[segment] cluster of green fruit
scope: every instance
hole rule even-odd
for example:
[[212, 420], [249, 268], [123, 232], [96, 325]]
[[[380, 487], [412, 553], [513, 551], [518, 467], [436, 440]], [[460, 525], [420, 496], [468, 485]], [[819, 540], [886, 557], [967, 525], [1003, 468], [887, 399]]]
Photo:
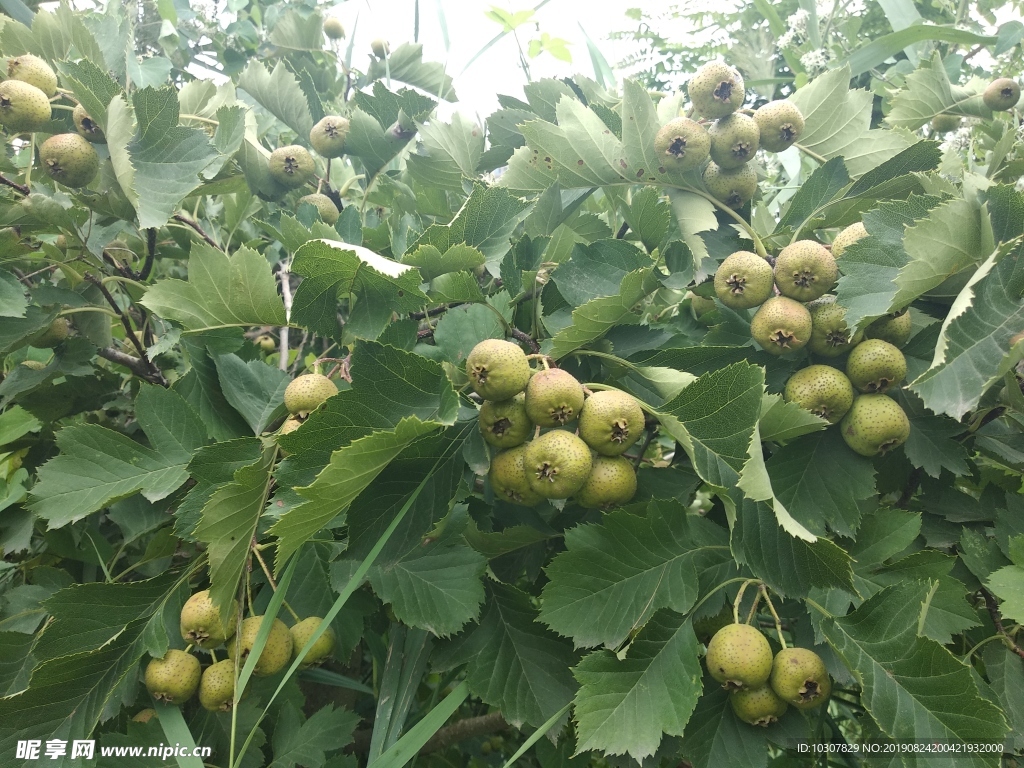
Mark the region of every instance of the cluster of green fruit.
[[695, 112], [707, 120], [714, 120], [709, 128], [688, 117], [678, 117], [661, 127], [656, 136], [655, 149], [665, 168], [679, 172], [695, 171], [703, 166], [703, 182], [708, 192], [719, 201], [733, 208], [738, 208], [752, 199], [757, 188], [757, 173], [752, 161], [759, 148], [773, 152], [781, 152], [793, 145], [804, 130], [804, 119], [798, 108], [787, 100], [771, 101], [748, 114], [740, 110], [745, 97], [744, 81], [737, 71], [722, 62], [711, 62], [700, 67], [688, 83], [688, 92]]
[[[233, 602], [229, 618], [223, 622], [207, 591], [194, 593], [182, 608], [180, 619], [181, 636], [187, 643], [211, 652], [214, 661], [203, 671], [198, 659], [187, 651], [171, 649], [162, 658], [150, 660], [144, 674], [145, 686], [156, 700], [182, 705], [198, 692], [200, 704], [209, 711], [227, 711], [231, 709], [235, 692], [236, 664], [244, 664], [263, 622], [264, 616], [250, 616], [242, 621], [238, 637], [234, 638], [238, 611], [237, 602]], [[290, 629], [279, 619], [274, 620], [265, 645], [253, 669], [254, 675], [263, 676], [276, 674], [295, 658], [324, 621], [319, 617], [309, 617], [295, 623]], [[306, 667], [321, 663], [332, 654], [335, 646], [335, 632], [329, 627], [321, 635], [302, 659], [301, 666]], [[227, 645], [228, 658], [217, 662], [214, 649], [235, 638]]]
[[773, 654], [768, 641], [758, 629], [747, 624], [736, 623], [724, 627], [714, 634], [707, 647], [706, 662], [709, 674], [730, 693], [730, 704], [738, 717], [748, 723], [765, 727], [777, 721], [790, 705], [802, 710], [818, 706], [827, 700], [831, 692], [831, 681], [822, 659], [810, 649], [790, 647]]
[[287, 386], [284, 395], [284, 404], [290, 415], [281, 426], [278, 435], [284, 435], [288, 434], [299, 428], [309, 414], [338, 392], [337, 386], [331, 379], [320, 373], [311, 373], [298, 376]]
[[[577, 379], [562, 369], [550, 368], [534, 371], [521, 347], [508, 341], [491, 339], [478, 343], [467, 357], [466, 372], [474, 389], [484, 400], [479, 412], [479, 427], [486, 442], [500, 450], [492, 459], [489, 478], [495, 494], [517, 505], [532, 506], [546, 499], [574, 499], [584, 508], [609, 508], [628, 502], [636, 492], [637, 480], [633, 464], [621, 455], [638, 440], [646, 425], [643, 411], [637, 399], [620, 390], [602, 390], [588, 393]], [[578, 434], [564, 428], [575, 420]]]
[[[287, 189], [297, 189], [315, 180], [315, 161], [309, 151], [301, 145], [295, 144], [276, 148], [269, 156], [268, 167], [270, 176]], [[328, 161], [343, 155], [350, 126], [348, 118], [336, 115], [327, 115], [314, 125], [309, 134], [309, 143], [315, 152]], [[300, 197], [299, 204], [308, 203], [314, 206], [325, 223], [332, 227], [340, 217], [340, 211], [335, 203], [329, 196], [319, 191]]]

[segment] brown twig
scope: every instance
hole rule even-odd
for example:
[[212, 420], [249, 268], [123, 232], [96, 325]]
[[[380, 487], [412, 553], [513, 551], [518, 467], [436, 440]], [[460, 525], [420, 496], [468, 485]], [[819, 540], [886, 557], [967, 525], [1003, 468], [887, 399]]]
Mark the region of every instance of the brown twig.
[[616, 239], [623, 239], [629, 230], [631, 228], [627, 222], [623, 222], [616, 234]]
[[468, 302], [453, 302], [455, 303], [448, 304], [433, 308], [428, 309], [424, 311], [412, 312], [409, 315], [411, 319], [421, 320], [444, 313], [448, 310], [465, 304]]
[[1006, 644], [1010, 650], [1024, 660], [1024, 649], [1017, 645], [1013, 639], [1006, 631], [1003, 625], [1001, 616], [998, 609], [998, 606], [993, 595], [986, 589], [983, 586], [980, 591], [997, 632], [1003, 637]]
[[899, 499], [895, 505], [905, 510], [921, 482], [924, 471], [922, 468], [914, 468], [909, 475], [907, 482]]
[[147, 361], [120, 351], [112, 347], [105, 347], [97, 350], [97, 355], [114, 363], [125, 367], [132, 371], [136, 376], [151, 383], [165, 387], [170, 386], [160, 371], [154, 371], [147, 365]]
[[650, 445], [657, 435], [657, 426], [652, 429], [647, 429], [646, 431], [645, 438], [641, 445], [640, 445], [634, 461], [634, 470], [636, 470], [642, 462], [645, 454]]
[[147, 280], [151, 273], [153, 266], [156, 252], [157, 238], [157, 230], [153, 228], [146, 229], [147, 245], [147, 252], [144, 264], [138, 275], [138, 280], [143, 281]]
[[514, 327], [510, 327], [509, 330], [510, 335], [517, 340], [525, 344], [530, 348], [532, 353], [537, 354], [540, 352], [540, 348], [536, 341], [532, 337], [525, 333]]
[[[506, 731], [510, 728], [500, 712], [492, 712], [485, 715], [467, 718], [456, 721], [438, 730], [424, 745], [419, 751], [419, 754], [426, 754], [443, 750], [460, 742], [483, 734]], [[368, 752], [373, 731], [367, 728], [356, 732], [354, 736], [353, 751], [360, 753]]]
[[0, 174], [0, 183], [13, 189], [27, 197], [30, 193], [30, 189], [26, 186], [13, 181]]
[[169, 386], [162, 373], [148, 357], [144, 346], [135, 333], [130, 320], [121, 309], [112, 295], [100, 279], [89, 273], [85, 273], [84, 278], [97, 287], [113, 310], [119, 317], [125, 330], [126, 339], [130, 340], [133, 345], [139, 353], [139, 358], [148, 369], [152, 377], [158, 378], [162, 386]]
[[173, 219], [191, 228], [207, 243], [220, 251], [220, 247], [212, 237], [206, 233], [198, 223], [180, 213], [173, 215]]

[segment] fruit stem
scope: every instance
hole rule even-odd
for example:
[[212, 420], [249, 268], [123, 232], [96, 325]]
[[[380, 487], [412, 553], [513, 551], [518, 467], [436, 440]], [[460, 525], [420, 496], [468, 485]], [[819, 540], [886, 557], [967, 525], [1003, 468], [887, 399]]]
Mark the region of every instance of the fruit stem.
[[827, 159], [817, 153], [798, 143], [794, 144], [798, 149], [817, 161], [823, 165], [827, 163]]
[[731, 208], [704, 191], [688, 186], [682, 186], [680, 188], [693, 193], [711, 202], [714, 206], [734, 219], [749, 236], [753, 242], [756, 253], [763, 258], [768, 258], [768, 254], [761, 240], [749, 223]]
[[590, 356], [608, 360], [627, 368], [631, 371], [637, 372], [638, 368], [632, 363], [609, 353], [600, 352], [592, 350], [587, 350], [579, 349], [570, 353], [569, 356]]
[[748, 612], [745, 622], [746, 624], [750, 624], [756, 614], [762, 595], [760, 587]]
[[25, 179], [25, 187], [30, 189], [31, 183], [31, 175], [35, 157], [36, 135], [34, 132], [30, 134], [30, 145], [29, 149], [28, 162], [26, 166]]
[[120, 319], [120, 315], [104, 307], [90, 306], [86, 306], [84, 307], [72, 308], [62, 311], [57, 315], [60, 317], [83, 312], [96, 312], [109, 315], [114, 318]]
[[[262, 556], [256, 546], [252, 546], [252, 551], [260, 565], [273, 591], [277, 592], [277, 585], [270, 572]], [[286, 601], [282, 601], [283, 604], [295, 620], [297, 622], [301, 620], [299, 616]]]
[[547, 370], [550, 368], [549, 357], [541, 353], [537, 353], [535, 354], [531, 354], [526, 356], [528, 360], [538, 360], [542, 365], [545, 370]]
[[725, 587], [737, 582], [744, 582], [751, 581], [743, 577], [738, 577], [736, 578], [730, 579], [718, 585], [711, 590], [693, 606], [689, 613], [691, 616], [714, 594]]
[[784, 638], [780, 619], [776, 610], [768, 594], [767, 587], [762, 583], [759, 587], [759, 594], [763, 596], [767, 606], [774, 619], [777, 632], [780, 644], [783, 649], [787, 649], [787, 644]]
[[51, 109], [64, 110], [74, 112], [74, 107], [66, 105], [54, 103], [51, 103]]
[[748, 586], [755, 583], [760, 585], [760, 581], [755, 579], [745, 579], [738, 591], [733, 606], [733, 616], [735, 624], [739, 624], [739, 608], [741, 604], [744, 593]]
[[185, 653], [190, 653], [192, 650], [194, 646], [193, 644], [188, 644], [184, 650]]

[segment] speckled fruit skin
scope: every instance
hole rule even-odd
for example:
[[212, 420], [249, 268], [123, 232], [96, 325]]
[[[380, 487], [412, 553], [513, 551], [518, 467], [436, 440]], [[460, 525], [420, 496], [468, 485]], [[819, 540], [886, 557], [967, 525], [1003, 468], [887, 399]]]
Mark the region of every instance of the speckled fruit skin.
[[909, 436], [910, 430], [909, 420], [900, 405], [887, 396], [879, 394], [865, 394], [856, 398], [853, 405], [840, 424], [841, 433], [848, 446], [858, 454], [869, 457], [887, 453], [905, 442]]
[[746, 251], [738, 251], [725, 258], [714, 275], [714, 285], [716, 294], [723, 304], [734, 309], [746, 309], [761, 305], [773, 295], [774, 275], [771, 265], [764, 259], [756, 254]]
[[9, 59], [7, 64], [8, 78], [28, 83], [38, 88], [49, 98], [55, 96], [58, 85], [58, 80], [56, 74], [46, 61], [39, 57], [31, 54], [25, 54]]
[[740, 168], [753, 158], [759, 146], [760, 132], [757, 124], [752, 117], [741, 113], [734, 113], [713, 123], [709, 130], [711, 142], [710, 153], [711, 158], [720, 168], [731, 170]]
[[730, 691], [755, 688], [764, 685], [768, 680], [771, 672], [773, 655], [768, 641], [760, 631], [752, 626], [744, 624], [731, 624], [717, 631], [708, 645], [706, 663], [708, 670], [712, 677]]
[[826, 294], [807, 306], [812, 320], [812, 330], [808, 348], [812, 353], [831, 358], [838, 357], [848, 352], [861, 341], [863, 334], [850, 332], [845, 320], [846, 308], [836, 303], [836, 297]]
[[1014, 80], [1010, 78], [999, 78], [990, 83], [983, 93], [983, 101], [988, 108], [997, 111], [1007, 111], [1016, 106], [1020, 99], [1021, 91], [1020, 85]]
[[730, 697], [730, 703], [735, 714], [746, 723], [757, 726], [766, 727], [778, 721], [786, 712], [787, 704], [772, 689], [770, 685], [762, 685], [753, 689], [735, 692]]
[[[300, 667], [304, 668], [321, 663], [333, 653], [336, 642], [336, 636], [334, 630], [329, 626], [316, 641], [304, 657]], [[320, 626], [323, 621], [322, 617], [309, 617], [297, 623], [290, 628], [292, 639], [292, 659], [297, 658], [299, 653], [311, 636]]]
[[684, 117], [678, 117], [661, 127], [655, 137], [655, 150], [662, 164], [666, 169], [678, 172], [686, 172], [698, 168], [709, 156], [711, 139], [706, 129], [695, 121]]
[[132, 721], [140, 723], [146, 723], [157, 716], [156, 710], [152, 708], [145, 708], [136, 713], [132, 718]]
[[791, 647], [781, 650], [775, 657], [770, 678], [770, 686], [778, 697], [787, 703], [801, 710], [813, 708], [827, 700], [831, 690], [831, 682], [823, 661], [815, 652], [804, 648]]
[[525, 354], [519, 346], [507, 341], [496, 339], [488, 339], [478, 343], [470, 352], [466, 361], [466, 371], [475, 392], [486, 400], [498, 401], [510, 399], [526, 388], [531, 376], [531, 370]]
[[51, 349], [56, 347], [68, 338], [70, 331], [70, 325], [68, 320], [63, 317], [57, 317], [48, 326], [32, 335], [28, 339], [28, 343], [32, 346], [41, 349]]
[[840, 259], [847, 248], [855, 242], [869, 235], [863, 223], [864, 222], [855, 222], [838, 233], [831, 245], [831, 253], [834, 259]]
[[340, 20], [331, 16], [325, 20], [323, 24], [323, 30], [326, 37], [332, 40], [337, 40], [345, 37], [345, 30]]
[[945, 134], [956, 130], [960, 127], [962, 120], [959, 116], [948, 114], [941, 114], [935, 116], [930, 123], [930, 128], [934, 134]]
[[208, 666], [203, 672], [198, 691], [200, 704], [208, 711], [215, 711], [226, 712], [231, 710], [233, 704], [235, 681], [235, 663], [228, 658]]
[[313, 193], [299, 198], [298, 204], [308, 203], [316, 207], [321, 219], [330, 226], [334, 226], [340, 217], [340, 212], [330, 197], [321, 193]]
[[531, 489], [540, 496], [551, 499], [569, 498], [580, 490], [590, 473], [593, 463], [590, 449], [583, 440], [568, 431], [556, 430], [544, 434], [527, 444], [524, 454], [524, 469]]
[[184, 641], [205, 649], [218, 646], [234, 635], [237, 618], [237, 601], [233, 601], [227, 620], [222, 622], [218, 611], [210, 597], [209, 590], [203, 590], [192, 595], [183, 606], [180, 616], [180, 632]]
[[540, 371], [533, 375], [526, 387], [525, 398], [526, 412], [533, 423], [542, 427], [553, 427], [562, 426], [578, 417], [583, 408], [585, 395], [581, 383], [573, 376], [560, 368]]
[[697, 112], [705, 118], [716, 119], [725, 117], [735, 112], [743, 103], [745, 96], [744, 80], [735, 69], [721, 62], [709, 62], [698, 69], [688, 82], [688, 94]]
[[99, 167], [99, 158], [95, 150], [87, 140], [77, 133], [66, 133], [52, 136], [42, 143], [39, 150], [40, 160], [48, 175], [55, 181], [69, 187], [76, 188], [87, 186], [96, 177]]
[[907, 373], [907, 366], [905, 357], [897, 347], [880, 339], [869, 339], [856, 346], [850, 353], [846, 365], [846, 373], [852, 383], [857, 390], [864, 393], [877, 394], [885, 393], [893, 386], [903, 381]]
[[0, 122], [12, 133], [35, 131], [46, 125], [52, 116], [51, 104], [44, 92], [32, 85], [15, 80], [0, 81]]
[[784, 296], [803, 302], [813, 301], [828, 292], [835, 284], [838, 277], [838, 270], [834, 257], [823, 245], [811, 240], [801, 240], [784, 247], [776, 259], [775, 268], [775, 280], [780, 292]]
[[297, 188], [305, 184], [313, 178], [315, 167], [314, 159], [304, 147], [297, 145], [290, 145], [273, 150], [268, 160], [269, 174], [280, 184], [288, 188]]
[[350, 127], [350, 121], [345, 117], [334, 115], [328, 115], [315, 124], [309, 135], [310, 144], [317, 153], [326, 158], [335, 158], [340, 156], [344, 153], [345, 143]]
[[781, 152], [787, 149], [797, 141], [803, 132], [805, 124], [804, 119], [798, 108], [791, 102], [787, 100], [776, 100], [763, 105], [754, 112], [753, 118], [757, 124], [760, 132], [760, 144], [763, 149], [772, 152]]
[[739, 208], [752, 199], [757, 189], [757, 174], [752, 164], [748, 163], [740, 168], [733, 170], [722, 169], [715, 162], [709, 162], [703, 173], [703, 182], [708, 192], [716, 199], [734, 209]]
[[196, 691], [200, 683], [201, 670], [199, 661], [192, 655], [180, 650], [170, 649], [162, 659], [154, 659], [149, 662], [144, 673], [145, 685], [150, 694], [158, 700], [180, 705], [187, 701]]
[[637, 485], [636, 473], [631, 462], [622, 456], [599, 456], [593, 459], [592, 468], [584, 484], [575, 495], [575, 499], [582, 507], [592, 509], [612, 509], [630, 501], [636, 493]]
[[644, 428], [645, 420], [643, 411], [638, 401], [630, 394], [616, 390], [602, 390], [593, 393], [586, 399], [579, 420], [579, 436], [592, 449], [603, 456], [617, 456], [623, 453], [638, 440]]
[[812, 329], [812, 323], [810, 313], [804, 305], [792, 299], [781, 296], [776, 296], [769, 299], [758, 309], [751, 322], [751, 336], [770, 354], [779, 355], [801, 349], [808, 343]]
[[288, 385], [284, 394], [284, 403], [288, 412], [294, 415], [301, 414], [307, 414], [317, 408], [338, 392], [337, 387], [328, 377], [321, 374], [313, 373], [299, 376]]
[[524, 463], [526, 450], [529, 444], [525, 444], [496, 454], [492, 459], [488, 476], [495, 495], [506, 501], [517, 505], [531, 507], [543, 501], [544, 497], [532, 490], [526, 474]]
[[72, 114], [74, 123], [79, 134], [84, 137], [87, 141], [94, 143], [106, 143], [105, 134], [98, 124], [88, 114], [82, 105], [78, 104], [74, 109]]
[[909, 340], [912, 332], [912, 319], [908, 309], [904, 311], [887, 315], [872, 322], [865, 330], [864, 334], [867, 339], [880, 339], [900, 348]]
[[506, 401], [484, 401], [479, 412], [478, 423], [482, 436], [487, 443], [501, 449], [511, 448], [526, 442], [535, 427], [527, 413], [524, 394], [521, 393]]
[[785, 386], [784, 395], [785, 400], [795, 404], [833, 424], [838, 423], [851, 407], [855, 396], [852, 384], [842, 372], [830, 366], [824, 365], [812, 365], [797, 371], [790, 377]]
[[[268, 636], [266, 644], [253, 670], [256, 675], [265, 676], [274, 674], [282, 669], [291, 661], [293, 641], [287, 626], [279, 619], [274, 619], [272, 628]], [[238, 662], [243, 663], [252, 648], [264, 617], [262, 615], [249, 617], [243, 620], [239, 636], [227, 646], [229, 656], [232, 660], [236, 660], [236, 648], [241, 644], [241, 657]]]

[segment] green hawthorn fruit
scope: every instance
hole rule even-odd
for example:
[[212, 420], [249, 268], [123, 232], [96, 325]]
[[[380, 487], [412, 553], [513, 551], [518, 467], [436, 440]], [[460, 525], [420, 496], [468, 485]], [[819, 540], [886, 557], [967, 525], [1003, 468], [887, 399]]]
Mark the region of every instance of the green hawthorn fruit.
[[592, 468], [583, 485], [575, 495], [576, 500], [583, 508], [598, 509], [610, 509], [623, 505], [632, 499], [637, 489], [637, 480], [635, 471], [631, 462], [622, 456], [599, 456], [593, 459]]
[[577, 418], [584, 405], [584, 390], [579, 381], [569, 373], [561, 369], [550, 369], [540, 371], [533, 375], [526, 386], [525, 395], [525, 408], [530, 420], [535, 424], [542, 427], [552, 427], [561, 426]]
[[30, 359], [22, 362], [19, 365], [28, 369], [36, 371], [40, 371], [45, 369], [47, 367], [46, 363], [36, 360]]
[[[333, 628], [328, 627], [314, 643], [303, 659], [300, 668], [307, 667], [320, 664], [333, 653], [336, 642], [336, 635]], [[316, 630], [318, 630], [323, 621], [321, 617], [313, 616], [298, 622], [290, 628], [292, 639], [292, 659], [294, 660]]]
[[759, 129], [761, 148], [771, 152], [782, 152], [791, 146], [798, 140], [804, 129], [805, 122], [800, 110], [789, 100], [776, 100], [763, 105], [756, 110], [753, 117]]
[[526, 442], [535, 427], [528, 417], [524, 394], [520, 393], [510, 399], [502, 401], [484, 401], [480, 409], [478, 420], [481, 433], [487, 443], [501, 449], [511, 448]]
[[495, 495], [504, 500], [514, 504], [531, 507], [543, 501], [543, 497], [531, 488], [526, 472], [524, 461], [528, 443], [498, 453], [492, 459], [488, 476]]
[[724, 627], [733, 623], [733, 616], [731, 607], [726, 603], [721, 610], [717, 614], [709, 616], [704, 616], [693, 621], [693, 628], [698, 640], [704, 645], [708, 644], [715, 633]]
[[751, 336], [767, 352], [777, 355], [802, 349], [809, 341], [812, 329], [812, 323], [810, 313], [804, 305], [792, 299], [782, 296], [776, 296], [767, 300], [756, 312], [751, 322]]
[[151, 708], [145, 708], [136, 713], [132, 718], [133, 722], [143, 723], [143, 724], [148, 722], [154, 718], [158, 717], [155, 709]]
[[77, 133], [66, 133], [52, 136], [42, 143], [39, 149], [39, 154], [43, 167], [52, 179], [68, 187], [77, 188], [87, 186], [96, 177], [99, 167], [99, 158], [96, 151], [86, 139]]
[[907, 366], [905, 357], [897, 347], [880, 339], [868, 339], [855, 347], [847, 358], [846, 373], [857, 390], [864, 393], [884, 393], [891, 387], [903, 381], [907, 373]]
[[230, 711], [233, 705], [235, 686], [235, 662], [230, 659], [226, 659], [212, 664], [203, 672], [199, 686], [199, 701], [203, 708], [209, 711], [218, 711], [225, 712]]
[[[253, 671], [257, 676], [266, 676], [274, 674], [282, 669], [291, 661], [293, 641], [288, 628], [280, 619], [274, 619], [267, 641]], [[260, 615], [244, 619], [238, 636], [227, 645], [229, 657], [240, 664], [244, 664], [249, 653], [252, 649], [264, 617]], [[238, 656], [239, 646], [241, 651]]]
[[853, 405], [840, 424], [841, 433], [848, 446], [857, 453], [869, 457], [886, 453], [905, 443], [910, 433], [910, 423], [904, 411], [894, 400], [883, 394], [863, 394], [855, 399]]
[[567, 431], [554, 429], [527, 443], [523, 459], [525, 472], [531, 489], [544, 498], [555, 499], [569, 498], [580, 490], [590, 473], [593, 463], [590, 449], [582, 439]]
[[182, 638], [187, 642], [205, 649], [214, 648], [233, 636], [236, 626], [238, 606], [237, 601], [233, 600], [227, 619], [222, 621], [220, 613], [210, 598], [209, 590], [203, 590], [192, 595], [185, 603], [180, 614], [180, 630]]
[[347, 118], [335, 115], [328, 115], [321, 119], [311, 130], [309, 136], [310, 144], [317, 153], [326, 158], [333, 158], [340, 157], [344, 152], [346, 139], [350, 128], [350, 122]]
[[284, 403], [290, 414], [304, 416], [317, 408], [338, 392], [337, 386], [326, 376], [316, 373], [300, 375], [288, 385], [284, 394]]
[[930, 121], [930, 127], [933, 134], [945, 134], [957, 130], [960, 126], [962, 121], [960, 116], [948, 114], [938, 114]]
[[192, 655], [180, 650], [170, 649], [162, 659], [152, 659], [147, 666], [144, 675], [146, 688], [155, 699], [179, 705], [187, 701], [196, 691], [200, 682], [201, 669], [199, 661]]
[[70, 324], [66, 317], [57, 317], [47, 326], [41, 330], [36, 332], [28, 337], [28, 341], [29, 345], [41, 349], [51, 349], [55, 348], [65, 341], [70, 334]]
[[637, 441], [642, 433], [645, 425], [644, 413], [637, 399], [625, 392], [617, 390], [602, 390], [593, 393], [585, 401], [579, 419], [579, 437], [592, 449], [603, 456], [617, 456], [623, 453]]
[[334, 17], [328, 17], [323, 23], [323, 30], [326, 37], [332, 40], [337, 40], [345, 37], [345, 30], [340, 20]]
[[713, 161], [722, 169], [733, 170], [740, 168], [753, 158], [759, 146], [759, 127], [752, 117], [741, 113], [734, 113], [713, 123], [709, 131], [711, 141], [710, 154]]
[[713, 299], [697, 295], [690, 295], [690, 306], [691, 312], [695, 320], [702, 325], [708, 326], [710, 320], [707, 316], [716, 309], [716, 305]]
[[271, 177], [286, 188], [297, 188], [302, 186], [313, 179], [315, 168], [314, 160], [306, 149], [298, 145], [288, 145], [274, 150], [269, 157], [268, 166]]
[[771, 672], [773, 655], [768, 641], [758, 629], [750, 625], [733, 623], [715, 633], [707, 647], [706, 664], [709, 672], [714, 679], [723, 684], [723, 688], [732, 691], [755, 688], [764, 685], [768, 680]]
[[33, 85], [16, 80], [7, 80], [0, 83], [0, 123], [12, 133], [32, 132], [40, 129], [48, 124], [52, 114], [51, 105], [45, 93]]
[[381, 38], [379, 38], [372, 41], [370, 45], [373, 55], [379, 59], [384, 59], [391, 50], [387, 41]]
[[304, 422], [303, 420], [294, 416], [289, 416], [282, 424], [278, 431], [278, 435], [281, 436], [289, 434], [297, 430]]
[[772, 689], [770, 685], [765, 684], [752, 689], [734, 692], [730, 696], [730, 703], [734, 712], [741, 720], [752, 725], [766, 727], [778, 721], [785, 713], [787, 705]]
[[723, 304], [734, 309], [746, 309], [761, 305], [773, 295], [774, 273], [772, 267], [764, 258], [747, 251], [737, 251], [728, 256], [721, 264], [715, 273], [714, 282], [716, 294]]
[[43, 92], [48, 98], [53, 96], [57, 93], [58, 82], [56, 74], [46, 61], [39, 57], [31, 54], [23, 54], [7, 60], [8, 79], [24, 82], [34, 86]]
[[801, 710], [815, 707], [827, 700], [831, 690], [831, 681], [823, 661], [817, 654], [810, 650], [802, 648], [790, 647], [780, 651], [775, 657], [770, 678], [770, 686], [778, 697], [787, 703]]
[[476, 393], [487, 400], [497, 401], [510, 399], [526, 388], [532, 373], [526, 355], [518, 345], [507, 341], [496, 339], [486, 339], [473, 347], [466, 359], [466, 372]]
[[687, 86], [690, 99], [699, 114], [705, 118], [716, 119], [725, 117], [735, 112], [743, 103], [745, 96], [744, 80], [735, 69], [721, 62], [710, 62], [701, 66], [690, 79]]
[[752, 199], [757, 189], [757, 174], [751, 162], [734, 170], [721, 169], [715, 162], [709, 162], [703, 173], [703, 180], [705, 188], [716, 199], [732, 208], [739, 208]]
[[838, 232], [831, 245], [831, 254], [834, 259], [838, 260], [849, 246], [868, 235], [868, 233], [863, 222], [856, 222]]
[[880, 339], [900, 348], [909, 340], [912, 331], [912, 320], [909, 310], [904, 310], [884, 316], [869, 324], [863, 333], [867, 339]]
[[1020, 85], [1013, 79], [1004, 77], [996, 79], [988, 85], [983, 93], [983, 101], [988, 108], [997, 111], [1008, 111], [1014, 108], [1020, 99], [1021, 91]]
[[785, 247], [776, 258], [775, 269], [775, 280], [781, 294], [801, 302], [807, 302], [818, 298], [832, 289], [838, 277], [838, 268], [832, 255], [823, 245], [811, 240], [799, 240]]
[[678, 172], [686, 172], [696, 169], [708, 158], [711, 144], [711, 139], [705, 128], [695, 121], [684, 117], [677, 117], [660, 128], [655, 138], [655, 151], [662, 164], [666, 169]]
[[837, 423], [850, 409], [854, 400], [854, 389], [848, 378], [840, 371], [828, 365], [812, 365], [797, 371], [788, 379], [784, 391], [784, 400], [795, 404], [833, 424]]
[[92, 119], [81, 104], [75, 106], [72, 115], [73, 121], [79, 134], [92, 143], [106, 143], [105, 135], [99, 124]]
[[340, 217], [340, 212], [331, 198], [324, 194], [320, 193], [313, 193], [299, 198], [298, 203], [300, 205], [306, 203], [313, 205], [317, 210], [320, 217], [326, 224], [333, 227]]
[[813, 353], [827, 357], [838, 357], [852, 349], [863, 338], [861, 333], [854, 333], [848, 328], [845, 318], [846, 308], [836, 303], [836, 297], [827, 293], [807, 306], [812, 320], [812, 330], [808, 348]]
[[268, 334], [262, 334], [254, 340], [254, 344], [264, 353], [271, 353], [276, 350], [276, 343], [273, 337]]

